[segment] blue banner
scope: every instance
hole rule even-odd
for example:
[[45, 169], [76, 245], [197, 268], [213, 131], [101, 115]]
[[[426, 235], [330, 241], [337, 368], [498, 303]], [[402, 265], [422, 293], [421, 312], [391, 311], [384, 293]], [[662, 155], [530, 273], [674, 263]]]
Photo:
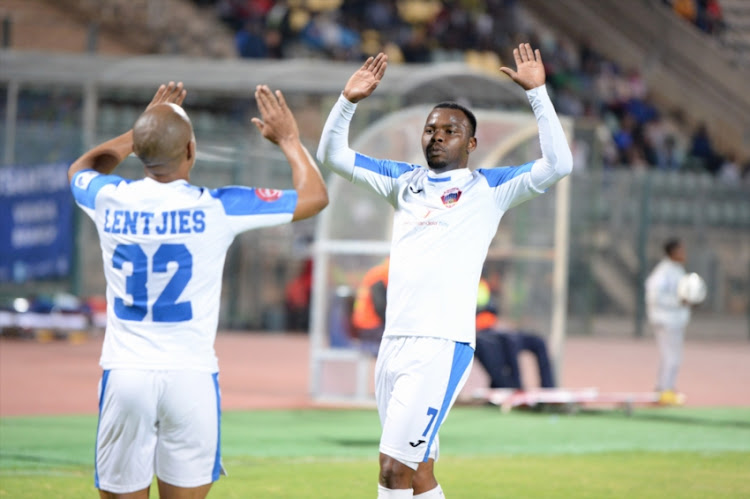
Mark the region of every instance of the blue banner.
[[22, 282], [68, 276], [71, 267], [73, 239], [73, 203], [67, 178], [68, 164], [55, 164], [24, 166], [0, 167], [0, 282]]

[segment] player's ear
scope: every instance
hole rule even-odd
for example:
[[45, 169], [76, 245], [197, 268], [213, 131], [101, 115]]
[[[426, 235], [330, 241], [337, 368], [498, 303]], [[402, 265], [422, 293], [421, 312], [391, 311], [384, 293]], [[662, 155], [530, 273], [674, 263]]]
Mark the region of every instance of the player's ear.
[[189, 161], [193, 160], [195, 156], [195, 152], [196, 144], [194, 140], [190, 140], [187, 145], [186, 155], [186, 159]]
[[470, 137], [467, 146], [467, 153], [471, 153], [475, 150], [477, 145], [477, 141], [476, 137]]

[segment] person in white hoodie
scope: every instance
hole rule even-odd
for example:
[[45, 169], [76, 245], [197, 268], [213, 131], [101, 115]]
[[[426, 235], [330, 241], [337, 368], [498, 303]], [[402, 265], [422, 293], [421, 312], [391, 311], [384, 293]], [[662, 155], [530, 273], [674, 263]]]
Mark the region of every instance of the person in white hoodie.
[[660, 363], [656, 388], [660, 393], [659, 402], [666, 405], [681, 404], [685, 397], [676, 391], [676, 380], [681, 365], [685, 329], [690, 319], [691, 312], [689, 304], [680, 298], [677, 291], [679, 281], [686, 273], [684, 266], [687, 257], [685, 248], [681, 241], [673, 238], [668, 240], [664, 246], [665, 257], [657, 264], [648, 277], [645, 283], [646, 298], [648, 319], [655, 334], [660, 349]]

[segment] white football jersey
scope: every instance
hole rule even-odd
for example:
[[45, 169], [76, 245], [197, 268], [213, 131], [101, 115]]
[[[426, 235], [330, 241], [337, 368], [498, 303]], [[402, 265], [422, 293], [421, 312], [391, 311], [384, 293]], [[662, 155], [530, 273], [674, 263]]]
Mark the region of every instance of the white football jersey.
[[95, 223], [99, 235], [107, 287], [107, 324], [100, 365], [105, 369], [125, 368], [146, 369], [187, 369], [218, 372], [214, 343], [218, 323], [223, 267], [227, 250], [236, 235], [247, 230], [290, 222], [297, 202], [297, 193], [293, 190], [278, 190], [231, 186], [212, 190], [192, 185], [182, 180], [163, 184], [147, 177], [133, 182], [114, 175], [104, 175], [91, 170], [77, 172], [70, 185], [76, 202]]
[[467, 168], [436, 174], [425, 167], [396, 161], [378, 160], [356, 153], [352, 182], [356, 184], [364, 184], [382, 196], [396, 208], [393, 224], [385, 332], [386, 336], [434, 336], [472, 344], [476, 341], [474, 328], [478, 285], [487, 252], [502, 216], [507, 209], [539, 194], [530, 181], [531, 163], [517, 167], [471, 170]]
[[436, 174], [426, 167], [397, 161], [375, 159], [353, 151], [348, 145], [349, 124], [357, 106], [342, 95], [334, 106], [324, 127], [317, 155], [322, 163], [349, 181], [365, 186], [384, 198], [395, 208], [387, 298], [385, 336], [433, 336], [475, 345], [475, 315], [479, 280], [490, 243], [506, 210], [543, 192], [572, 171], [572, 155], [560, 122], [544, 86], [526, 92], [538, 123], [542, 158], [520, 166], [473, 170], [464, 168]]

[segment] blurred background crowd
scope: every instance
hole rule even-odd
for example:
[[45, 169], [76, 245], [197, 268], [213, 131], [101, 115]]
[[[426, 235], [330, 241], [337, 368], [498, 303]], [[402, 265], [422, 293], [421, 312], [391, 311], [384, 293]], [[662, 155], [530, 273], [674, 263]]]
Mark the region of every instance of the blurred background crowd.
[[[240, 57], [280, 59], [299, 58], [322, 58], [346, 61], [359, 61], [379, 51], [385, 51], [393, 63], [436, 63], [448, 61], [467, 61], [492, 71], [505, 64], [512, 64], [512, 48], [525, 40], [542, 50], [554, 103], [559, 112], [569, 116], [602, 120], [611, 131], [611, 140], [603, 158], [608, 167], [705, 170], [727, 182], [750, 181], [750, 158], [739, 158], [735, 152], [717, 150], [704, 123], [686, 127], [682, 109], [660, 109], [650, 98], [648, 86], [637, 67], [623, 67], [599, 53], [594, 40], [579, 43], [549, 28], [519, 7], [520, 0], [491, 0], [482, 2], [470, 0], [432, 1], [365, 0], [340, 1], [194, 0], [196, 4], [213, 12], [234, 32], [236, 52]], [[709, 35], [719, 37], [725, 25], [719, 0], [664, 0], [665, 6]]]

